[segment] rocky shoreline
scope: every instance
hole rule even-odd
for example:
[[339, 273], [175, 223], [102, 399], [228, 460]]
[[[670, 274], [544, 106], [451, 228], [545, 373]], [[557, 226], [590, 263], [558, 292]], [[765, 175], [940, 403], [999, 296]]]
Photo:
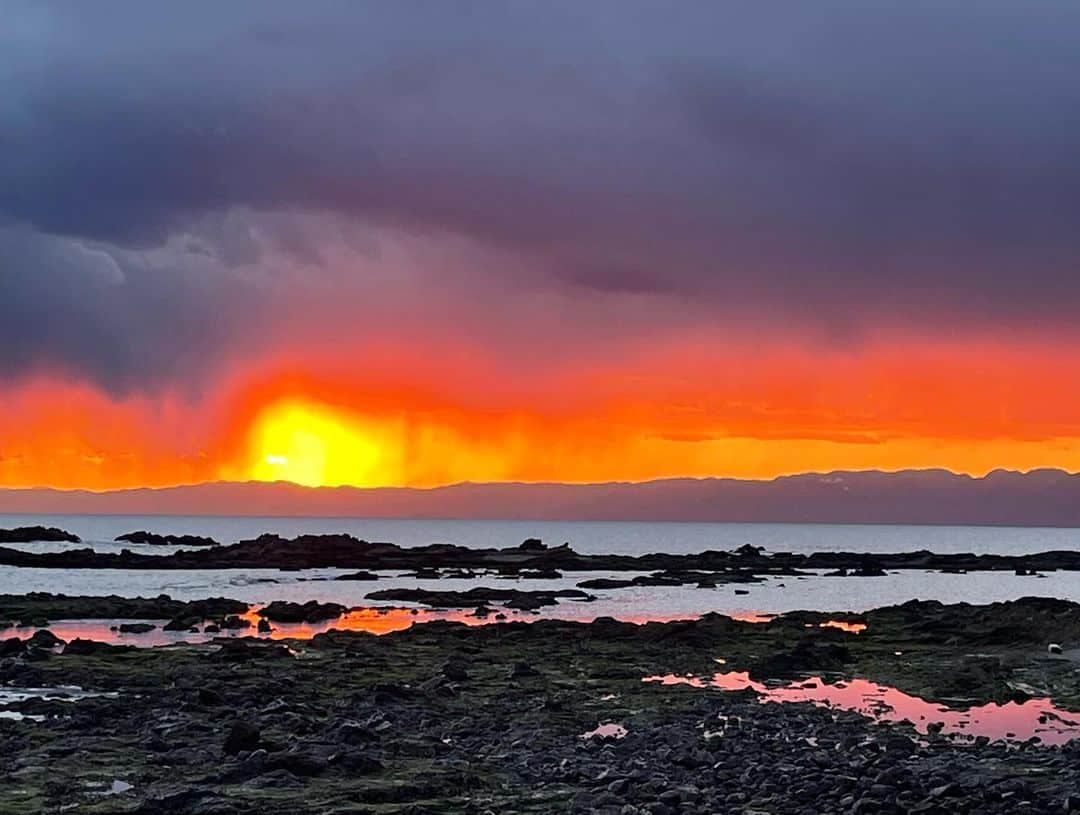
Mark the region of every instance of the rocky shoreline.
[[[33, 695], [0, 708], [28, 719], [0, 718], [0, 813], [319, 813], [717, 813], [1051, 813], [1080, 808], [1080, 740], [1056, 748], [1027, 742], [959, 741], [936, 732], [931, 723], [876, 724], [861, 715], [802, 704], [760, 704], [754, 692], [728, 692], [644, 682], [646, 676], [665, 674], [708, 676], [719, 666], [765, 679], [866, 677], [955, 707], [1047, 696], [1067, 710], [1080, 710], [1080, 674], [1070, 652], [1080, 643], [1080, 605], [1051, 599], [1031, 598], [986, 606], [916, 602], [845, 617], [867, 627], [857, 634], [822, 626], [838, 616], [804, 611], [755, 625], [712, 614], [695, 621], [635, 625], [602, 618], [590, 624], [545, 620], [474, 627], [436, 621], [384, 636], [334, 631], [305, 640], [220, 639], [208, 644], [141, 649], [79, 646], [26, 647], [0, 659], [0, 701], [5, 689], [80, 686], [79, 699]], [[8, 595], [0, 600], [8, 609], [34, 604]], [[1048, 642], [1062, 645], [1063, 655], [1048, 655]]]
[[[823, 571], [832, 576], [884, 576], [889, 570], [932, 570], [956, 573], [975, 571], [1009, 571], [1028, 576], [1050, 571], [1080, 571], [1080, 551], [1066, 550], [1017, 555], [944, 554], [925, 551], [895, 553], [819, 552], [810, 553], [768, 552], [747, 544], [733, 551], [711, 550], [693, 554], [654, 553], [641, 555], [582, 554], [565, 544], [553, 547], [531, 538], [516, 547], [477, 549], [448, 544], [406, 547], [391, 543], [364, 541], [348, 535], [304, 535], [289, 539], [268, 533], [257, 538], [223, 546], [210, 539], [199, 539], [198, 548], [156, 555], [124, 550], [117, 554], [84, 548], [55, 552], [32, 552], [0, 547], [0, 565], [43, 568], [124, 569], [166, 570], [271, 568], [290, 571], [318, 568], [342, 568], [358, 570], [354, 579], [372, 579], [379, 570], [411, 570], [422, 576], [495, 574], [503, 576], [558, 577], [564, 571], [618, 571], [652, 573], [622, 585], [705, 585], [754, 582], [768, 576], [796, 576]], [[181, 542], [177, 536], [151, 536], [147, 533], [134, 533], [144, 543]]]
[[55, 527], [33, 526], [24, 526], [7, 529], [0, 529], [0, 543], [58, 542], [81, 543], [80, 537], [64, 530]]

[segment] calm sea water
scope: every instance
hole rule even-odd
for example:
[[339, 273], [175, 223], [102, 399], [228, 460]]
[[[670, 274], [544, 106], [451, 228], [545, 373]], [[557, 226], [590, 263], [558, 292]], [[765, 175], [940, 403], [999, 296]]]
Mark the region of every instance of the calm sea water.
[[[0, 516], [0, 527], [35, 524], [58, 526], [82, 536], [85, 545], [105, 552], [129, 548], [163, 554], [171, 547], [137, 547], [112, 542], [116, 535], [135, 530], [209, 535], [226, 543], [270, 531], [286, 534], [347, 532], [362, 538], [391, 541], [408, 546], [447, 542], [473, 547], [506, 547], [533, 536], [554, 544], [568, 541], [579, 551], [601, 553], [693, 552], [709, 549], [730, 549], [749, 542], [772, 551], [844, 550], [874, 552], [928, 549], [940, 552], [1015, 553], [1080, 547], [1080, 530], [1031, 528], [604, 522], [413, 520], [337, 518], [148, 516]], [[600, 615], [633, 620], [685, 618], [709, 612], [743, 615], [810, 609], [824, 611], [859, 611], [914, 599], [985, 603], [1031, 595], [1052, 596], [1080, 601], [1080, 574], [1061, 572], [1039, 577], [1019, 577], [1010, 572], [954, 575], [911, 570], [880, 578], [778, 577], [759, 584], [702, 589], [694, 587], [643, 587], [597, 592], [596, 603], [565, 602], [544, 611], [544, 616], [587, 620]], [[373, 605], [364, 596], [371, 591], [402, 586], [464, 590], [480, 585], [547, 590], [572, 587], [586, 577], [617, 576], [613, 573], [565, 574], [561, 580], [508, 580], [492, 577], [473, 581], [448, 579], [424, 581], [385, 572], [378, 583], [333, 580], [343, 570], [327, 569], [285, 572], [270, 569], [185, 571], [48, 569], [0, 567], [0, 591], [44, 591], [95, 595], [150, 596], [165, 593], [182, 600], [224, 595], [256, 604], [279, 600], [339, 602], [349, 606]], [[33, 543], [18, 546], [30, 551], [57, 551], [77, 546], [63, 543]]]
[[0, 515], [0, 527], [39, 524], [63, 527], [103, 550], [118, 535], [141, 529], [161, 533], [208, 535], [226, 544], [272, 531], [287, 536], [309, 533], [348, 533], [367, 540], [390, 541], [407, 547], [444, 542], [476, 548], [513, 546], [532, 536], [551, 544], [569, 543], [580, 552], [638, 554], [653, 552], [690, 553], [711, 549], [730, 549], [749, 543], [774, 551], [809, 552], [823, 550], [890, 552], [926, 549], [944, 553], [965, 552], [1011, 554], [1080, 547], [1080, 529], [943, 526], [622, 522], [369, 519], [360, 518], [86, 515]]

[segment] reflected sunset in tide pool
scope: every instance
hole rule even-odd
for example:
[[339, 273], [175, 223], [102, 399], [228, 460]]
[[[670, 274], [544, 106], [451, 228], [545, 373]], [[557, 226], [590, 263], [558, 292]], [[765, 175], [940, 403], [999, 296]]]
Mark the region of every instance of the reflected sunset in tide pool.
[[644, 681], [732, 691], [751, 690], [758, 694], [762, 703], [788, 703], [807, 702], [815, 705], [854, 711], [879, 721], [897, 722], [908, 721], [922, 734], [939, 727], [943, 733], [968, 737], [984, 736], [992, 740], [1023, 741], [1036, 736], [1045, 744], [1062, 744], [1080, 736], [1080, 716], [1055, 706], [1050, 699], [1036, 698], [1020, 703], [1011, 702], [1004, 704], [991, 703], [965, 708], [953, 708], [908, 694], [896, 688], [863, 679], [825, 680], [816, 676], [781, 685], [753, 681], [747, 672], [720, 672], [709, 678], [670, 674], [646, 677]]

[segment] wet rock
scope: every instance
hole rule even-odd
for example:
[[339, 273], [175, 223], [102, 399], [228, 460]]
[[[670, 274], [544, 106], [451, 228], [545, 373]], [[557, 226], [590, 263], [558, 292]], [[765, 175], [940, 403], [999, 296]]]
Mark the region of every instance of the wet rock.
[[849, 648], [840, 644], [807, 638], [802, 640], [793, 648], [787, 651], [780, 651], [754, 661], [750, 664], [748, 673], [751, 679], [757, 680], [770, 679], [788, 679], [807, 674], [840, 671], [853, 660]]
[[46, 542], [65, 542], [78, 543], [82, 540], [76, 535], [55, 527], [33, 526], [24, 526], [0, 530], [0, 543], [24, 543], [41, 541]]
[[125, 542], [144, 545], [158, 546], [163, 545], [193, 547], [220, 546], [219, 542], [209, 537], [190, 535], [156, 534], [142, 530], [121, 535], [113, 539], [118, 542]]
[[376, 573], [363, 570], [337, 576], [334, 580], [345, 581], [375, 581], [379, 579], [379, 577]]
[[53, 648], [64, 644], [64, 641], [47, 629], [39, 629], [29, 639], [28, 644], [41, 648]]
[[275, 601], [256, 612], [260, 617], [274, 622], [287, 623], [314, 623], [338, 618], [348, 609], [344, 606], [336, 603], [321, 603], [317, 601], [309, 601], [302, 604], [284, 601]]
[[385, 770], [385, 765], [381, 762], [367, 753], [359, 750], [347, 749], [333, 754], [328, 760], [328, 764], [333, 768], [353, 776], [380, 773]]
[[329, 763], [327, 758], [311, 753], [290, 750], [273, 753], [267, 756], [266, 765], [270, 770], [283, 770], [295, 776], [311, 777], [320, 775], [327, 770]]
[[212, 598], [195, 601], [177, 601], [164, 594], [153, 598], [130, 598], [115, 596], [71, 596], [60, 594], [34, 592], [23, 595], [0, 594], [0, 618], [35, 621], [78, 619], [165, 620], [180, 618], [197, 621], [246, 611], [248, 604], [225, 598]]
[[631, 587], [695, 585], [702, 588], [714, 588], [723, 583], [742, 583], [759, 582], [763, 579], [749, 571], [738, 569], [710, 572], [677, 569], [657, 572], [646, 575], [639, 575], [632, 578], [592, 578], [577, 583], [578, 588], [589, 589], [615, 589]]
[[442, 578], [442, 574], [439, 568], [429, 567], [427, 568], [419, 568], [407, 576], [411, 577], [418, 580], [438, 580]]
[[146, 623], [123, 623], [118, 626], [118, 632], [123, 633], [137, 634], [146, 633], [155, 629], [158, 627], [154, 624]]
[[286, 646], [275, 643], [259, 641], [253, 638], [237, 639], [219, 639], [214, 641], [219, 644], [219, 649], [211, 655], [212, 659], [223, 662], [236, 663], [259, 661], [267, 659], [293, 659], [292, 655]]
[[295, 789], [304, 787], [304, 781], [286, 769], [278, 768], [269, 772], [263, 773], [247, 782], [243, 786], [250, 789]]
[[466, 663], [460, 659], [449, 659], [440, 666], [440, 671], [441, 675], [454, 682], [461, 682], [469, 679], [469, 675]]
[[261, 730], [253, 724], [245, 721], [237, 721], [231, 726], [222, 748], [223, 753], [227, 755], [234, 755], [244, 751], [252, 751], [258, 747], [261, 739]]
[[76, 638], [67, 643], [64, 647], [62, 652], [64, 656], [107, 656], [136, 650], [134, 645], [114, 645], [107, 643], [88, 639]]
[[220, 706], [224, 705], [224, 700], [221, 694], [210, 688], [204, 687], [198, 689], [197, 696], [198, 701], [201, 705], [212, 706]]
[[184, 614], [172, 619], [163, 626], [163, 630], [171, 632], [178, 631], [189, 631], [196, 628], [202, 621], [202, 617], [196, 615]]
[[465, 591], [437, 590], [402, 588], [381, 590], [367, 594], [366, 599], [382, 601], [413, 602], [440, 608], [473, 608], [490, 603], [500, 603], [509, 608], [532, 610], [556, 604], [562, 599], [585, 601], [595, 600], [594, 596], [578, 589], [569, 589], [554, 591], [528, 591], [478, 587]]
[[519, 661], [513, 665], [509, 673], [509, 678], [513, 679], [532, 678], [540, 675], [540, 672], [529, 663], [523, 661]]

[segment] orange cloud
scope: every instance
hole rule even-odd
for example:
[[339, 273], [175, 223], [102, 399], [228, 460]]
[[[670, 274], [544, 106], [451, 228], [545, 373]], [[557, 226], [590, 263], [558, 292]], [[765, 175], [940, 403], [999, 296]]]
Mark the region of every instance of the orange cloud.
[[540, 371], [515, 371], [495, 359], [450, 345], [438, 360], [399, 348], [343, 346], [342, 352], [304, 361], [281, 357], [224, 378], [208, 395], [172, 394], [115, 399], [87, 386], [40, 380], [0, 394], [0, 485], [103, 489], [227, 479], [291, 480], [307, 484], [404, 485], [426, 486], [468, 480], [580, 481], [635, 480], [675, 476], [767, 477], [810, 470], [939, 466], [976, 475], [997, 467], [1080, 469], [1080, 355], [1063, 346], [968, 341], [939, 346], [908, 339], [882, 343], [855, 353], [781, 346], [717, 353], [720, 343], [675, 342], [651, 348], [623, 361], [589, 359]]

